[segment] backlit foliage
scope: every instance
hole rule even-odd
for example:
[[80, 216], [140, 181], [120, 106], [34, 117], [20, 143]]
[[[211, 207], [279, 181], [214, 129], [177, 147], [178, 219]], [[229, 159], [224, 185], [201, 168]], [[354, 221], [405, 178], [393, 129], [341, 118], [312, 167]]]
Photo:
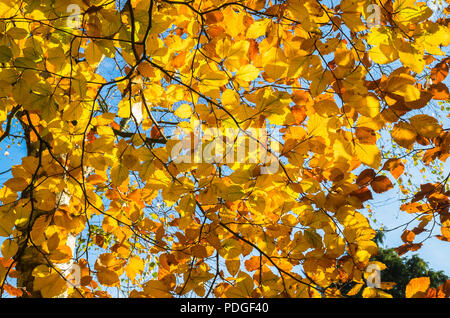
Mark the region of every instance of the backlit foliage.
[[[412, 216], [397, 251], [401, 254], [421, 248], [415, 236], [440, 227], [440, 240], [450, 241], [448, 176], [440, 169], [449, 155], [448, 88], [446, 82], [450, 60], [447, 56], [450, 37], [447, 7], [436, 17], [426, 3], [409, 0], [344, 0], [340, 2], [313, 0], [44, 0], [0, 1], [0, 119], [3, 124], [0, 140], [23, 139], [27, 152], [18, 165], [11, 166], [11, 176], [1, 187], [0, 235], [3, 239], [0, 263], [0, 292], [18, 296], [110, 297], [114, 286], [129, 297], [170, 297], [178, 295], [209, 297], [346, 297], [339, 289], [354, 283], [351, 295], [363, 288], [363, 297], [389, 297], [389, 281], [376, 288], [368, 286], [366, 269], [377, 250], [374, 228], [365, 210], [370, 200], [395, 188], [405, 198], [401, 209]], [[174, 137], [177, 130], [196, 137], [186, 144], [190, 155], [212, 143], [214, 137], [195, 135], [197, 123], [202, 131], [214, 128], [234, 152], [237, 138], [227, 135], [227, 129], [245, 133], [255, 128], [270, 131], [271, 142], [257, 141], [275, 160], [254, 162], [248, 150], [242, 162], [195, 160], [179, 163], [172, 154], [180, 141]], [[450, 289], [430, 290], [425, 278], [412, 280], [406, 291], [406, 296], [448, 297]], [[408, 184], [408, 170], [413, 165], [429, 171], [436, 170], [435, 180]], [[63, 267], [74, 262], [80, 270], [80, 281], [75, 287], [67, 284], [70, 274]], [[379, 25], [368, 24], [370, 5], [379, 7]], [[277, 170], [264, 174], [262, 169], [275, 162]], [[80, 8], [79, 15], [71, 16], [70, 5]]]

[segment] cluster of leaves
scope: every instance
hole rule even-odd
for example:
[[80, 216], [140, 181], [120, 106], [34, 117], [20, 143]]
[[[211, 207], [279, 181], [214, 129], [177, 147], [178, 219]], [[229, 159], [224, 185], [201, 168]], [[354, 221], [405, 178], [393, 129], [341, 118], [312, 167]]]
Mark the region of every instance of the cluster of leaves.
[[[379, 277], [380, 283], [385, 282], [389, 282], [389, 294], [396, 298], [405, 298], [406, 288], [413, 278], [417, 282], [421, 282], [429, 285], [422, 288], [426, 290], [429, 287], [442, 291], [442, 293], [435, 293], [430, 290], [429, 297], [443, 297], [449, 293], [447, 289], [449, 278], [443, 271], [437, 271], [430, 269], [428, 264], [416, 254], [409, 257], [400, 257], [394, 248], [381, 248], [379, 243], [383, 243], [385, 236], [382, 231], [378, 231], [374, 240], [379, 244], [379, 252], [372, 260], [383, 264], [384, 269]], [[362, 297], [361, 286], [357, 284], [349, 284], [343, 288], [347, 295], [353, 289], [353, 297], [359, 298]], [[412, 285], [408, 286], [408, 296], [412, 296], [410, 292]], [[421, 280], [416, 279], [421, 278]]]
[[[427, 277], [429, 280], [429, 286], [433, 288], [438, 288], [448, 281], [449, 277], [441, 271], [435, 271], [429, 268], [426, 262], [417, 255], [413, 255], [408, 258], [398, 256], [394, 249], [384, 249], [380, 248], [379, 254], [374, 258], [386, 265], [386, 269], [382, 273], [381, 281], [395, 282], [396, 283], [390, 291], [390, 294], [395, 298], [404, 298], [408, 283], [415, 278]], [[447, 289], [445, 293], [449, 292]]]
[[[170, 297], [177, 295], [229, 297], [344, 297], [339, 287], [347, 283], [366, 284], [366, 268], [378, 251], [374, 231], [363, 211], [365, 202], [394, 188], [390, 177], [400, 179], [415, 147], [429, 146], [421, 159], [428, 164], [446, 160], [449, 152], [450, 134], [438, 118], [425, 114], [431, 103], [450, 99], [445, 81], [450, 63], [445, 50], [450, 43], [447, 8], [442, 17], [433, 20], [431, 8], [414, 0], [396, 1], [343, 0], [337, 5], [314, 0], [299, 1], [245, 0], [118, 0], [0, 1], [0, 118], [4, 128], [0, 141], [11, 137], [12, 121], [18, 122], [28, 153], [11, 171], [12, 176], [0, 190], [0, 236], [4, 237], [0, 270], [0, 291], [26, 296], [110, 297], [108, 287], [127, 288], [123, 278], [131, 284], [130, 297]], [[253, 162], [249, 150], [243, 163], [230, 160], [177, 162], [172, 154], [180, 141], [172, 137], [176, 128], [194, 136], [197, 122], [203, 131], [214, 127], [234, 152], [239, 147], [236, 136], [226, 135], [230, 127], [247, 136], [250, 129], [278, 130], [282, 137], [269, 143], [258, 140], [259, 148], [272, 155], [279, 169], [269, 175], [261, 172], [269, 162]], [[441, 226], [443, 240], [449, 239], [447, 178], [436, 185], [425, 184], [404, 210], [420, 216], [422, 224], [402, 236], [406, 245], [399, 250], [415, 250], [414, 237], [430, 223]], [[214, 136], [204, 135], [188, 140], [187, 155], [193, 157], [215, 141]], [[388, 156], [381, 146], [383, 132], [388, 132], [388, 139], [406, 151], [404, 156]], [[380, 26], [368, 28], [366, 20], [370, 3], [380, 6]], [[74, 29], [67, 26], [69, 3], [80, 7], [80, 26]], [[75, 263], [80, 269], [79, 285], [71, 287], [65, 265]], [[365, 286], [364, 297], [390, 297], [390, 293]], [[106, 64], [116, 67], [112, 72], [101, 73]], [[417, 294], [417, 287], [407, 287], [407, 294]], [[17, 278], [17, 285], [9, 283], [11, 278]]]

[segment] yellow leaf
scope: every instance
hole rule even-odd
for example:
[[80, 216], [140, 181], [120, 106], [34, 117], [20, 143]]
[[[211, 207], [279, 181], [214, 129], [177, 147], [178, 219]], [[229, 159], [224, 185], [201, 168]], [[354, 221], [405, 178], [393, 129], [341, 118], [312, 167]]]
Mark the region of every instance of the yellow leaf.
[[384, 126], [385, 122], [381, 116], [379, 115], [374, 118], [367, 117], [365, 116], [361, 116], [358, 118], [356, 126], [359, 127], [364, 127], [369, 128], [376, 131], [377, 130], [381, 129]]
[[374, 62], [378, 64], [387, 64], [393, 62], [398, 59], [398, 52], [395, 48], [395, 47], [383, 44], [381, 44], [371, 48], [369, 51], [369, 55], [370, 57], [373, 61]]
[[320, 185], [318, 181], [312, 178], [307, 178], [309, 179], [305, 179], [301, 180], [300, 184], [302, 188], [303, 191], [307, 193], [314, 193], [320, 190]]
[[379, 169], [378, 168], [381, 162], [381, 154], [380, 149], [376, 146], [378, 145], [356, 143], [355, 148], [356, 155], [359, 160], [366, 165], [375, 169]]
[[399, 94], [397, 95], [403, 96], [406, 102], [413, 102], [419, 100], [421, 95], [419, 90], [418, 89], [418, 88], [413, 85], [409, 84], [402, 86], [401, 90], [397, 90], [392, 92], [395, 94]]
[[324, 117], [334, 116], [335, 115], [339, 113], [339, 109], [335, 102], [334, 101], [329, 99], [325, 99], [318, 102], [314, 104], [314, 108], [318, 114]]
[[91, 40], [87, 45], [85, 49], [85, 56], [86, 60], [91, 67], [95, 67], [100, 63], [103, 58], [103, 54], [100, 48]]
[[400, 47], [398, 51], [399, 57], [404, 66], [411, 68], [411, 70], [419, 74], [422, 72], [424, 67], [426, 63], [423, 57], [423, 53], [418, 50], [412, 45], [409, 43], [401, 43]]
[[248, 297], [246, 298], [252, 297], [253, 287], [254, 289], [254, 283], [252, 278], [247, 274], [241, 271], [240, 271], [236, 280], [236, 285], [229, 288], [226, 292], [226, 296], [230, 298], [239, 298]]
[[101, 270], [97, 271], [97, 276], [99, 283], [103, 285], [112, 287], [113, 286], [118, 286], [119, 284], [119, 276], [113, 271], [106, 269], [102, 268]]
[[206, 258], [208, 255], [207, 249], [202, 245], [195, 245], [191, 247], [190, 251], [193, 256], [199, 258]]
[[410, 122], [411, 124], [420, 135], [429, 138], [433, 138], [439, 136], [442, 131], [442, 127], [439, 124], [436, 118], [434, 118], [428, 115], [423, 114], [419, 114], [414, 116], [410, 118]]
[[227, 84], [229, 79], [227, 75], [223, 72], [218, 70], [214, 71], [208, 68], [204, 68], [199, 71], [201, 83], [202, 84], [206, 86], [220, 87], [223, 86]]
[[14, 240], [8, 239], [4, 241], [1, 247], [1, 251], [4, 258], [11, 258], [17, 253], [18, 249], [18, 245], [17, 244]]
[[30, 234], [32, 241], [36, 244], [40, 244], [44, 241], [46, 240], [45, 235], [45, 231], [47, 228], [51, 220], [49, 216], [47, 215], [41, 215], [34, 222], [32, 230]]
[[257, 78], [259, 74], [259, 69], [254, 66], [251, 64], [247, 64], [239, 69], [236, 74], [235, 76], [237, 80], [245, 81], [249, 82]]
[[72, 250], [69, 246], [65, 245], [63, 245], [52, 251], [48, 257], [48, 259], [54, 263], [60, 264], [69, 262], [72, 258]]
[[17, 8], [15, 5], [11, 5], [11, 3], [7, 2], [0, 2], [0, 18], [4, 19], [2, 18], [8, 19], [14, 17], [16, 13]]
[[134, 281], [137, 275], [142, 273], [144, 269], [145, 265], [144, 261], [138, 256], [134, 256], [129, 259], [127, 266], [125, 268], [126, 275], [132, 280]]
[[412, 147], [415, 142], [417, 134], [413, 126], [406, 122], [402, 121], [394, 125], [394, 127], [391, 133], [392, 136], [395, 142], [399, 145], [403, 147], [408, 149], [412, 149]]
[[29, 31], [26, 30], [21, 28], [15, 27], [11, 27], [7, 32], [8, 35], [15, 39], [23, 39], [29, 35]]
[[229, 273], [233, 276], [235, 276], [239, 270], [240, 266], [240, 262], [239, 258], [237, 259], [229, 259], [225, 260], [226, 267]]
[[190, 118], [192, 114], [192, 109], [190, 105], [188, 104], [182, 104], [175, 110], [174, 114], [179, 117], [185, 119]]
[[97, 277], [100, 283], [106, 286], [119, 286], [119, 277], [123, 271], [124, 261], [115, 257], [110, 253], [104, 253], [99, 256], [95, 264], [95, 268], [97, 272]]
[[65, 279], [62, 277], [60, 275], [55, 269], [47, 267], [46, 265], [38, 265], [33, 271], [34, 280], [33, 284], [34, 290], [39, 291], [43, 298], [50, 298], [61, 295], [67, 288], [68, 286]]
[[35, 205], [35, 207], [41, 210], [47, 211], [51, 211], [55, 207], [56, 203], [56, 198], [54, 193], [47, 189], [42, 189], [35, 192], [34, 198], [37, 202]]
[[327, 70], [325, 70], [322, 74], [317, 77], [315, 77], [312, 81], [310, 85], [310, 92], [313, 97], [320, 95], [326, 88], [331, 82], [333, 80], [333, 76], [331, 72]]
[[353, 286], [351, 290], [347, 293], [347, 296], [353, 296], [357, 294], [361, 289], [363, 285], [364, 284], [355, 284], [355, 286]]
[[13, 54], [10, 48], [4, 45], [1, 45], [0, 48], [0, 62], [3, 63], [9, 62], [13, 56]]
[[264, 70], [268, 77], [272, 79], [277, 79], [283, 77], [287, 70], [288, 65], [286, 62], [286, 57], [283, 51], [278, 47], [271, 47], [270, 49], [263, 53], [261, 57], [262, 59]]
[[19, 204], [15, 207], [14, 212], [15, 210], [15, 217], [14, 215], [15, 221], [15, 225], [22, 226], [27, 222], [30, 216], [31, 212], [31, 204], [26, 205], [20, 204]]
[[146, 283], [143, 288], [144, 293], [149, 297], [154, 298], [171, 298], [173, 297], [171, 293], [170, 294], [171, 289], [165, 283], [165, 282], [158, 280], [151, 280]]
[[14, 225], [15, 221], [14, 216], [12, 213], [6, 213], [0, 212], [0, 236], [9, 237], [7, 236], [11, 235]]
[[357, 111], [361, 114], [368, 117], [373, 118], [377, 116], [379, 114], [380, 110], [380, 105], [378, 100], [374, 94], [370, 94], [368, 95], [363, 97], [360, 101]]
[[238, 200], [244, 196], [245, 194], [241, 186], [237, 185], [233, 185], [226, 187], [226, 189], [221, 189], [220, 193], [223, 198], [224, 199], [228, 201], [234, 201]]
[[19, 178], [14, 178], [10, 179], [3, 184], [13, 191], [19, 192], [23, 190], [28, 186], [28, 182], [23, 178], [21, 177], [17, 177]]
[[255, 39], [266, 34], [266, 31], [269, 24], [271, 20], [269, 19], [262, 19], [253, 23], [248, 29], [246, 35], [246, 37], [251, 39]]
[[114, 185], [119, 186], [128, 178], [129, 172], [128, 168], [124, 165], [120, 163], [111, 168], [111, 180]]
[[308, 120], [307, 127], [308, 135], [313, 136], [319, 136], [328, 139], [328, 126], [327, 124], [329, 120], [328, 118], [325, 118], [315, 113], [311, 115], [310, 115]]
[[219, 250], [219, 254], [226, 259], [234, 259], [238, 257], [241, 254], [242, 250], [241, 246], [237, 240], [231, 238], [225, 240], [221, 243], [221, 247], [223, 247]]
[[123, 157], [123, 165], [127, 168], [131, 170], [136, 170], [139, 166], [139, 158], [133, 154], [124, 154]]
[[354, 256], [356, 261], [362, 263], [363, 263], [367, 262], [370, 258], [371, 256], [369, 252], [365, 250], [358, 250]]
[[363, 291], [362, 296], [364, 298], [392, 298], [392, 295], [389, 294], [381, 290], [374, 288], [370, 287], [366, 287]]
[[121, 100], [118, 105], [118, 111], [117, 115], [122, 118], [130, 118], [131, 114], [131, 112], [130, 101], [127, 99], [125, 98]]
[[418, 23], [427, 19], [433, 14], [433, 11], [429, 8], [425, 2], [418, 3], [407, 1], [398, 1], [400, 2], [395, 2], [393, 10], [396, 12], [394, 20], [398, 23], [407, 23], [405, 22], [414, 23]]

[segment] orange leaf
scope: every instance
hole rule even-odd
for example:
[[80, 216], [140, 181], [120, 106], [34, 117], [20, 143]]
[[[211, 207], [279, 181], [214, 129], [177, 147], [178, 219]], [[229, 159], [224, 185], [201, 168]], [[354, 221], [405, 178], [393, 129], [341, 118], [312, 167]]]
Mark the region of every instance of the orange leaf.
[[450, 279], [447, 280], [447, 281], [442, 284], [442, 285], [438, 287], [438, 290], [442, 292], [448, 297], [450, 296]]
[[448, 64], [443, 61], [439, 63], [431, 70], [431, 78], [434, 84], [435, 82], [436, 84], [441, 82], [447, 77], [449, 70]]
[[443, 83], [439, 83], [431, 85], [431, 94], [433, 95], [433, 99], [438, 100], [446, 100], [450, 99], [450, 96], [448, 87]]
[[399, 179], [398, 178], [404, 171], [404, 166], [400, 159], [390, 159], [384, 164], [383, 169], [383, 170], [387, 170], [390, 171], [390, 172], [395, 179]]
[[4, 290], [10, 295], [16, 297], [21, 297], [23, 295], [23, 291], [22, 290], [8, 284], [5, 284], [4, 286]]
[[430, 278], [428, 277], [422, 277], [418, 278], [415, 278], [411, 279], [411, 280], [406, 287], [405, 294], [406, 298], [421, 298], [425, 297], [426, 293], [427, 290], [430, 284]]
[[306, 118], [306, 110], [304, 106], [300, 106], [296, 105], [291, 108], [291, 111], [294, 117], [297, 124], [299, 124], [303, 122]]
[[359, 143], [366, 144], [375, 144], [376, 142], [376, 135], [373, 129], [365, 127], [357, 127], [355, 131], [356, 138], [357, 138]]
[[249, 271], [253, 271], [259, 268], [260, 266], [260, 257], [258, 256], [252, 256], [251, 258], [245, 261], [245, 268]]
[[172, 65], [174, 68], [178, 68], [182, 67], [185, 63], [186, 52], [184, 51], [180, 53], [172, 60]]
[[401, 240], [402, 238], [403, 242], [408, 243], [406, 242], [411, 242], [413, 241], [415, 237], [415, 233], [414, 232], [409, 230], [405, 230], [401, 236]]

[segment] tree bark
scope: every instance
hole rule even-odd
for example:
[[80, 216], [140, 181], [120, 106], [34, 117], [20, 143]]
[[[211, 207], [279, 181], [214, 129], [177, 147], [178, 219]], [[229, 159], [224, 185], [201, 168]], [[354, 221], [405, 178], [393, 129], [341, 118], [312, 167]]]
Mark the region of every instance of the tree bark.
[[[19, 247], [14, 259], [16, 264], [17, 278], [17, 287], [24, 291], [22, 297], [29, 298], [38, 298], [42, 297], [41, 293], [33, 287], [34, 283], [33, 270], [40, 265], [45, 265], [55, 269], [63, 276], [65, 277], [69, 274], [73, 264], [73, 254], [75, 250], [76, 242], [76, 238], [73, 234], [69, 233], [66, 244], [72, 250], [72, 257], [69, 262], [60, 264], [53, 264], [46, 256], [45, 252], [32, 241], [31, 232], [36, 221], [40, 216], [45, 215], [51, 219], [49, 225], [53, 225], [53, 215], [59, 207], [65, 205], [69, 206], [70, 202], [70, 196], [65, 189], [56, 194], [56, 206], [50, 211], [43, 211], [36, 208], [33, 204], [35, 187], [32, 179], [31, 186], [27, 191], [22, 192], [21, 199], [28, 199], [32, 207], [31, 213], [27, 224], [21, 228], [18, 228], [17, 242]], [[27, 147], [27, 155], [39, 158], [48, 145], [40, 136], [37, 141], [31, 142], [31, 133], [36, 130], [27, 122], [21, 119], [21, 116], [25, 116], [27, 112], [19, 112], [17, 116], [23, 128]], [[67, 297], [67, 291], [56, 297], [61, 298]], [[34, 175], [39, 176], [40, 165]], [[68, 178], [65, 174], [61, 178]]]

